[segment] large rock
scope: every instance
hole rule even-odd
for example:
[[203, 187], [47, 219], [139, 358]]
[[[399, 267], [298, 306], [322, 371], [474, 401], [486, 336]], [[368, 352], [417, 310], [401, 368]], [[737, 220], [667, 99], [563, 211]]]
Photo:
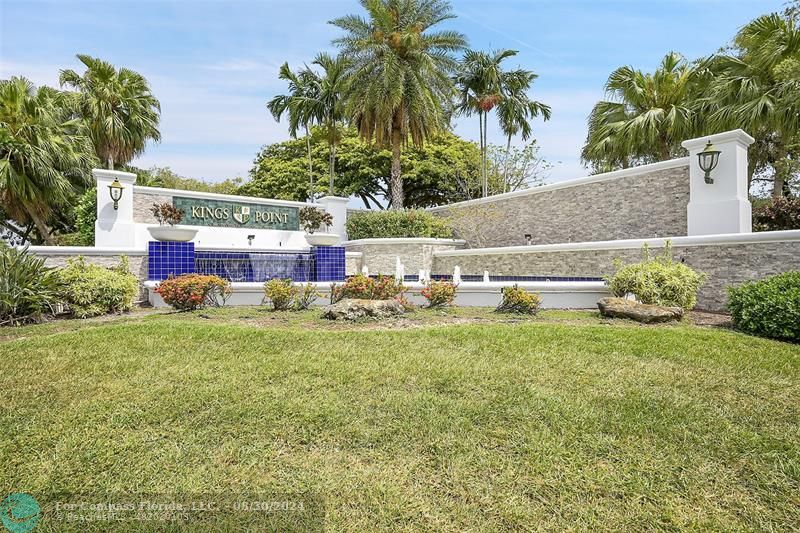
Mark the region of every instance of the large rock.
[[332, 320], [352, 320], [369, 317], [372, 318], [381, 318], [405, 314], [405, 309], [401, 303], [395, 300], [374, 300], [352, 299], [343, 299], [335, 304], [328, 306], [323, 313], [323, 317]]
[[625, 318], [644, 323], [656, 323], [672, 321], [681, 319], [683, 315], [683, 309], [679, 307], [666, 307], [639, 303], [632, 300], [621, 298], [602, 298], [597, 304], [602, 316], [616, 318]]

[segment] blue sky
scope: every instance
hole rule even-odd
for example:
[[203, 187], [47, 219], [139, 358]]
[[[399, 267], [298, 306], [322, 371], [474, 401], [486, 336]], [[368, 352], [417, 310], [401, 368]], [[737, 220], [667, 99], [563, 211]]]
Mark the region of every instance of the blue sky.
[[[362, 12], [357, 0], [176, 0], [101, 1], [65, 0], [42, 2], [31, 0], [0, 0], [0, 76], [24, 75], [36, 83], [57, 86], [59, 68], [79, 68], [75, 53], [86, 53], [144, 73], [162, 104], [162, 143], [152, 146], [134, 163], [139, 166], [168, 166], [182, 175], [215, 180], [246, 174], [260, 145], [288, 138], [284, 124], [277, 124], [265, 110], [265, 101], [286, 88], [277, 78], [278, 65], [287, 60], [293, 68], [310, 59], [320, 50], [334, 50], [329, 43], [339, 32], [326, 21], [344, 14]], [[475, 49], [514, 48], [520, 52], [508, 65], [532, 69], [540, 75], [534, 87], [534, 97], [553, 106], [553, 119], [547, 123], [536, 122], [534, 130], [545, 156], [554, 166], [549, 181], [579, 177], [586, 173], [579, 163], [579, 152], [585, 136], [585, 120], [594, 103], [602, 96], [602, 87], [611, 70], [625, 64], [652, 70], [666, 52], [674, 49], [691, 59], [711, 53], [726, 44], [742, 25], [760, 14], [782, 9], [783, 0], [639, 0], [617, 1], [583, 0], [453, 0], [457, 18], [446, 25], [465, 34]], [[478, 140], [476, 120], [459, 119], [455, 130], [464, 137]], [[490, 127], [490, 142], [504, 142], [496, 128]]]

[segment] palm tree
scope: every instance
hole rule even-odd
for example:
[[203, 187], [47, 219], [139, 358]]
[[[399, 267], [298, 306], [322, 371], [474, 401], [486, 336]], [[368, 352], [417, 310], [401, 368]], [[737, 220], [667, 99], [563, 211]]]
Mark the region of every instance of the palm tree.
[[609, 99], [597, 103], [590, 114], [587, 140], [582, 152], [582, 159], [603, 170], [628, 166], [633, 160], [656, 161], [669, 159], [680, 151], [680, 142], [693, 134], [699, 128], [695, 106], [704, 87], [705, 71], [702, 65], [690, 65], [680, 54], [672, 52], [665, 56], [654, 73], [644, 73], [629, 66], [620, 67], [611, 74], [604, 88]]
[[329, 194], [334, 195], [334, 184], [336, 148], [341, 136], [340, 125], [344, 118], [343, 98], [347, 90], [348, 79], [346, 72], [348, 61], [341, 55], [334, 57], [326, 53], [319, 53], [312, 63], [322, 68], [324, 74], [315, 78], [318, 84], [316, 108], [318, 120], [322, 124], [329, 147]]
[[527, 141], [532, 135], [530, 120], [541, 115], [545, 121], [551, 118], [551, 108], [547, 105], [535, 100], [530, 99], [528, 92], [533, 82], [538, 76], [532, 72], [521, 69], [517, 69], [508, 73], [504, 77], [504, 90], [503, 98], [497, 106], [497, 113], [501, 129], [507, 137], [507, 141], [503, 173], [504, 193], [506, 191], [508, 172], [508, 162], [511, 146], [512, 137], [519, 134], [523, 141]]
[[279, 78], [289, 81], [290, 94], [275, 96], [267, 105], [274, 118], [279, 121], [284, 112], [288, 112], [290, 136], [296, 138], [297, 129], [301, 123], [305, 129], [309, 162], [310, 185], [311, 189], [310, 196], [313, 201], [313, 174], [311, 150], [310, 126], [314, 123], [322, 125], [324, 134], [329, 146], [329, 195], [334, 193], [336, 147], [340, 139], [340, 125], [344, 117], [343, 100], [348, 80], [346, 75], [347, 61], [341, 56], [334, 57], [326, 53], [319, 53], [312, 63], [322, 68], [322, 76], [306, 66], [296, 74], [291, 71], [286, 63], [281, 67]]
[[391, 147], [392, 157], [389, 187], [391, 208], [402, 209], [404, 202], [401, 165], [401, 149], [409, 138], [415, 146], [421, 147], [427, 139], [446, 128], [448, 115], [445, 109], [450, 103], [455, 93], [451, 77], [458, 65], [452, 54], [465, 48], [466, 42], [462, 34], [452, 31], [430, 31], [435, 25], [454, 17], [450, 4], [445, 0], [360, 0], [369, 15], [368, 20], [357, 15], [349, 15], [330, 22], [346, 32], [344, 36], [334, 40], [350, 63], [347, 115], [364, 140]]
[[769, 139], [769, 149], [765, 151], [765, 160], [751, 166], [751, 172], [755, 166], [768, 165], [773, 167], [774, 178], [772, 196], [781, 196], [785, 191], [784, 185], [788, 177], [787, 171], [792, 166], [785, 164], [792, 145], [800, 142], [798, 131], [800, 127], [800, 79], [797, 75], [800, 59], [800, 31], [793, 16], [774, 13], [759, 17], [742, 28], [734, 39], [734, 45], [738, 55], [721, 55], [713, 58], [714, 69], [717, 74], [703, 103], [705, 112], [709, 113], [712, 126], [718, 130], [742, 128], [760, 139]]
[[47, 87], [36, 89], [30, 81], [24, 78], [13, 78], [0, 81], [0, 193], [5, 211], [16, 220], [32, 220], [45, 243], [56, 244], [46, 221], [54, 206], [65, 203], [75, 190], [74, 183], [85, 184], [90, 180], [90, 170], [95, 161], [93, 146], [84, 132], [84, 126], [80, 120], [73, 118], [73, 110], [68, 106], [69, 100], [63, 93]]
[[459, 113], [469, 116], [477, 114], [479, 118], [479, 129], [481, 160], [482, 196], [488, 196], [488, 114], [502, 101], [508, 78], [507, 73], [503, 72], [501, 65], [502, 61], [517, 54], [516, 50], [502, 50], [490, 53], [482, 51], [467, 51], [464, 55], [455, 78], [455, 82], [460, 91], [460, 96], [457, 109]]
[[289, 90], [287, 94], [275, 96], [267, 103], [267, 107], [276, 121], [280, 121], [284, 113], [288, 114], [289, 133], [292, 138], [296, 138], [300, 126], [304, 127], [308, 159], [309, 185], [309, 198], [313, 203], [315, 186], [314, 182], [310, 127], [313, 122], [318, 119], [318, 107], [320, 83], [316, 74], [307, 67], [296, 73], [290, 70], [288, 63], [284, 63], [279, 69], [279, 78], [288, 82]]
[[126, 68], [116, 69], [112, 64], [80, 53], [77, 57], [87, 68], [83, 76], [70, 69], [60, 71], [60, 84], [77, 90], [78, 112], [88, 124], [89, 135], [94, 145], [97, 156], [108, 164], [108, 169], [113, 169], [115, 164], [125, 164], [144, 151], [147, 141], [159, 141], [160, 104], [151, 92], [147, 80], [140, 74]]

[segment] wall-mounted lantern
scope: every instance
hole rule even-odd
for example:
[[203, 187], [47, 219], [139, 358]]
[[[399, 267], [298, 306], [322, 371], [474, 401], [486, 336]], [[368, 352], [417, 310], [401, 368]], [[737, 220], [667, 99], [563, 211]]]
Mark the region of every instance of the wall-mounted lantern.
[[714, 147], [710, 141], [708, 141], [704, 149], [697, 154], [700, 168], [705, 172], [705, 182], [709, 184], [715, 183], [711, 177], [711, 173], [717, 166], [719, 159], [720, 151], [714, 149]]
[[531, 245], [532, 243], [532, 235], [530, 234], [525, 234], [524, 237], [527, 245]]
[[118, 203], [121, 198], [124, 188], [123, 186], [116, 177], [113, 182], [108, 186], [110, 195], [113, 202], [113, 206], [114, 210], [118, 210]]

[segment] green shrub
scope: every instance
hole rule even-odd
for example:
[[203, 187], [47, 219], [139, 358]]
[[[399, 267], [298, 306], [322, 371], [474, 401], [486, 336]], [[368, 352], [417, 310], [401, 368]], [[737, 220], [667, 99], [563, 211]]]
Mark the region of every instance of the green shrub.
[[526, 314], [534, 315], [538, 312], [541, 302], [541, 298], [538, 294], [529, 292], [515, 284], [514, 286], [504, 288], [502, 292], [502, 299], [495, 312]]
[[404, 295], [406, 288], [401, 282], [390, 276], [379, 275], [377, 278], [370, 278], [362, 274], [358, 274], [347, 279], [342, 285], [332, 284], [331, 289], [331, 302], [335, 303], [345, 298], [358, 299], [381, 300], [397, 299], [406, 306]]
[[800, 341], [800, 271], [792, 271], [753, 282], [748, 282], [738, 287], [730, 287], [728, 305], [735, 327], [740, 330], [751, 334], [796, 342]]
[[297, 289], [295, 297], [294, 307], [298, 310], [304, 310], [309, 308], [321, 295], [318, 291], [315, 285], [311, 283], [307, 283], [307, 284]]
[[57, 276], [61, 286], [59, 294], [63, 302], [69, 307], [69, 311], [78, 318], [83, 318], [110, 313], [119, 313], [131, 310], [139, 290], [139, 284], [137, 278], [129, 272], [127, 258], [122, 258], [119, 266], [112, 268], [87, 263], [83, 257], [69, 259], [67, 266], [57, 271]]
[[453, 230], [449, 221], [445, 218], [436, 216], [423, 210], [386, 210], [382, 211], [365, 211], [354, 213], [348, 216], [347, 223], [347, 233], [350, 240], [374, 238], [426, 237], [431, 238], [453, 238]]
[[58, 281], [54, 270], [45, 266], [45, 260], [29, 253], [26, 249], [19, 250], [0, 243], [0, 325], [20, 325], [25, 323], [41, 321], [46, 315], [51, 314], [59, 301], [58, 292]]
[[77, 236], [71, 245], [80, 246], [93, 246], [95, 242], [95, 225], [97, 214], [97, 193], [96, 186], [87, 190], [79, 199], [75, 209], [76, 220], [75, 224]]
[[421, 294], [428, 302], [428, 306], [432, 308], [451, 305], [455, 298], [457, 289], [457, 285], [451, 282], [445, 281], [437, 281], [431, 280], [421, 292]]
[[179, 311], [190, 311], [203, 308], [208, 305], [219, 307], [224, 306], [231, 292], [230, 282], [214, 275], [184, 274], [179, 276], [173, 276], [159, 283], [155, 290], [167, 304]]
[[264, 283], [264, 301], [271, 303], [273, 310], [286, 310], [290, 308], [297, 294], [297, 289], [293, 284], [292, 279], [271, 279]]
[[683, 263], [673, 262], [671, 246], [667, 241], [663, 254], [654, 258], [650, 257], [648, 245], [643, 246], [641, 262], [624, 266], [618, 261], [614, 262], [618, 271], [608, 280], [610, 289], [615, 296], [622, 297], [632, 293], [641, 303], [692, 309], [696, 305], [698, 289], [706, 279], [706, 274], [697, 272]]

